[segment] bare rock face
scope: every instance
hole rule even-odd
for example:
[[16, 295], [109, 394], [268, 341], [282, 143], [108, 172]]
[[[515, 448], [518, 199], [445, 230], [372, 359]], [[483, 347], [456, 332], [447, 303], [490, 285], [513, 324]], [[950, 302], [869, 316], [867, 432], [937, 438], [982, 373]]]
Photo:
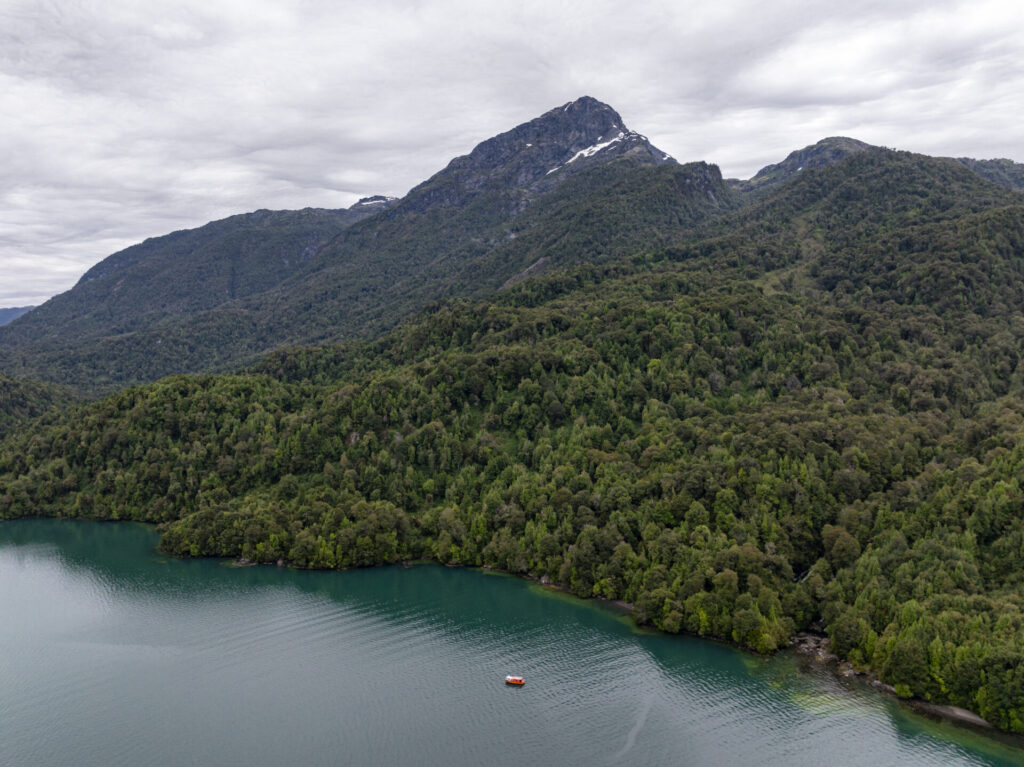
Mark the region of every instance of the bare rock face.
[[359, 199], [352, 207], [353, 209], [357, 208], [362, 209], [372, 209], [376, 211], [382, 210], [395, 202], [398, 198], [390, 196], [380, 195], [375, 195]]
[[537, 193], [552, 188], [570, 175], [595, 165], [626, 157], [645, 164], [675, 163], [674, 159], [651, 144], [646, 137], [627, 128], [619, 114], [611, 107], [593, 98], [585, 96], [555, 108], [530, 121], [481, 143], [469, 154], [453, 159], [446, 168], [411, 191], [404, 201], [403, 209], [423, 210], [437, 206], [456, 207], [465, 205], [481, 194], [491, 190]]
[[792, 644], [798, 653], [814, 659], [819, 662], [826, 663], [836, 662], [839, 658], [831, 650], [828, 638], [824, 635], [802, 632], [793, 637]]

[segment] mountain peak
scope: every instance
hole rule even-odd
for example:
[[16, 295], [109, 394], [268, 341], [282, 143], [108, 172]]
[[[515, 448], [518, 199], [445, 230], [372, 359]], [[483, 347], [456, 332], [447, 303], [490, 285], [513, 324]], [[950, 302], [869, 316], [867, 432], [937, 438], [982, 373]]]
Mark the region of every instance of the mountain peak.
[[627, 128], [618, 112], [608, 105], [590, 96], [584, 96], [546, 112], [538, 117], [478, 144], [469, 154], [454, 158], [446, 168], [410, 192], [405, 205], [423, 209], [439, 204], [445, 206], [462, 205], [486, 189], [516, 190], [530, 192], [551, 188], [569, 175], [594, 165], [625, 157], [644, 164], [675, 163], [673, 158], [650, 144], [646, 137]]
[[673, 160], [668, 155], [652, 147], [644, 136], [627, 128], [619, 113], [610, 106], [590, 96], [583, 96], [575, 100], [554, 108], [538, 117], [479, 144], [470, 154], [453, 160], [449, 168], [475, 167], [484, 169], [498, 166], [522, 154], [539, 161], [538, 172], [543, 166], [543, 175], [584, 157], [591, 157], [600, 152], [607, 152], [606, 157], [616, 157], [627, 153], [630, 148], [646, 149], [647, 160], [656, 164]]
[[590, 96], [583, 96], [573, 101], [569, 102], [546, 113], [542, 117], [551, 114], [561, 113], [562, 114], [568, 114], [573, 116], [597, 113], [607, 115], [614, 119], [615, 123], [622, 125], [622, 118], [611, 106]]
[[874, 146], [853, 138], [837, 136], [825, 138], [802, 149], [791, 152], [782, 162], [764, 167], [747, 182], [753, 188], [762, 188], [776, 185], [789, 180], [802, 171], [827, 167], [843, 160], [850, 156], [875, 148]]

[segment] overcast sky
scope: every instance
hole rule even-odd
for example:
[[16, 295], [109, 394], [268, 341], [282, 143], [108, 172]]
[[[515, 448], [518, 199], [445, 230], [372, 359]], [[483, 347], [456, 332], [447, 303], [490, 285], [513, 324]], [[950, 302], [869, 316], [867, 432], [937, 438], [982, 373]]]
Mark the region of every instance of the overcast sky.
[[0, 0], [0, 307], [34, 304], [71, 287], [90, 265], [139, 240], [255, 208], [346, 207], [369, 193], [401, 194], [483, 140], [584, 94], [615, 106], [629, 126], [678, 159], [715, 161], [727, 176], [745, 178], [791, 151], [833, 134], [933, 155], [1024, 158], [1024, 4], [1018, 0], [817, 2], [721, 0], [481, 2], [477, 0], [300, 0], [101, 0]]

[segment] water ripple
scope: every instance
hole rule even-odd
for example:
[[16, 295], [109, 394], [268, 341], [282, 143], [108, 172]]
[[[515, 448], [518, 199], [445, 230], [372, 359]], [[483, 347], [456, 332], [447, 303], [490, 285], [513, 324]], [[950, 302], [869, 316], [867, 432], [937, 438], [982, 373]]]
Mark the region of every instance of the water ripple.
[[[0, 765], [246, 764], [465, 765], [559, 764], [814, 765], [1009, 765], [1022, 763], [1019, 750], [915, 717], [882, 697], [842, 686], [829, 676], [800, 675], [785, 657], [765, 662], [710, 642], [637, 633], [609, 614], [579, 602], [547, 596], [516, 580], [436, 567], [333, 573], [299, 573], [269, 569], [231, 570], [212, 563], [159, 560], [129, 540], [149, 541], [134, 528], [126, 539], [111, 525], [47, 543], [55, 528], [28, 525], [18, 543], [0, 543]], [[527, 685], [511, 689], [502, 682], [506, 673], [523, 673]]]

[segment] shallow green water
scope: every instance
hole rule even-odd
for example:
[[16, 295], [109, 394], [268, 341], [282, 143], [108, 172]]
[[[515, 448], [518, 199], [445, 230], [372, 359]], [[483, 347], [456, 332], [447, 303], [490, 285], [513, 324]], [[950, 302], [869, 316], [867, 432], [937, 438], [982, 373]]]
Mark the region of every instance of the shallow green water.
[[[563, 597], [514, 578], [429, 566], [330, 573], [227, 567], [217, 561], [178, 561], [155, 553], [156, 532], [140, 525], [37, 521], [0, 523], [0, 765], [616, 765], [1020, 765], [1024, 758], [1017, 747], [921, 717], [860, 685], [844, 686], [825, 673], [799, 673], [792, 655], [764, 661], [714, 643], [636, 632], [627, 621], [601, 606]], [[528, 682], [521, 690], [502, 684], [505, 673], [522, 673]]]

